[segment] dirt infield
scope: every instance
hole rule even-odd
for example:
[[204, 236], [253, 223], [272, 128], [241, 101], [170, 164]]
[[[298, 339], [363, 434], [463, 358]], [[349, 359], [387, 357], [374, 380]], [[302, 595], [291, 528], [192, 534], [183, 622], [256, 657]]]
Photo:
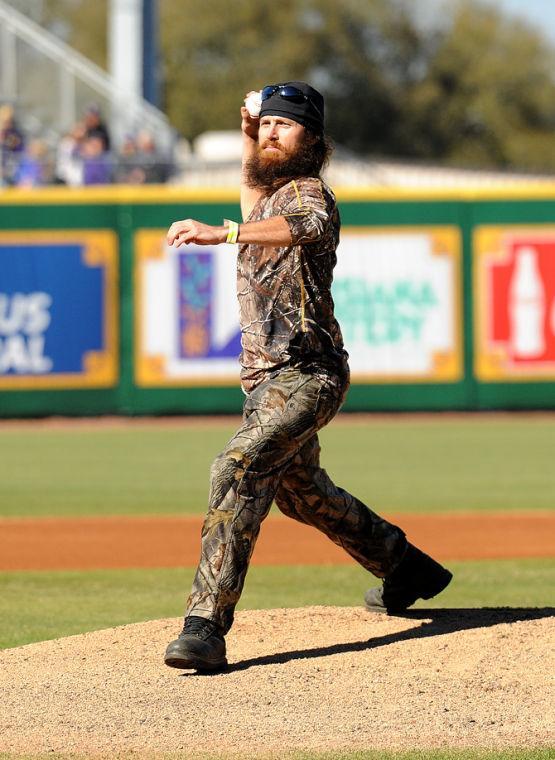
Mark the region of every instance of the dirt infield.
[[[189, 428], [228, 425], [233, 428], [237, 428], [241, 422], [241, 416], [236, 414], [208, 415], [196, 415], [139, 416], [112, 416], [108, 415], [85, 417], [49, 416], [42, 418], [10, 418], [0, 419], [0, 431], [20, 428], [38, 430], [63, 430], [82, 429], [89, 430], [109, 428], [122, 429], [151, 427], [172, 428]], [[461, 421], [470, 420], [474, 423], [488, 424], [493, 421], [504, 420], [544, 420], [555, 421], [555, 411], [548, 410], [496, 411], [451, 411], [369, 412], [340, 412], [333, 420], [333, 426], [355, 424], [366, 426], [374, 422], [396, 422], [417, 421], [418, 424], [448, 420]]]
[[[56, 519], [0, 519], [0, 570], [106, 569], [110, 568], [195, 566], [199, 555], [200, 517], [108, 517], [104, 518]], [[506, 513], [491, 512], [430, 515], [388, 515], [389, 519], [403, 527], [409, 539], [441, 560], [542, 558], [555, 556], [555, 514], [546, 512]], [[316, 530], [284, 518], [270, 516], [264, 523], [253, 557], [253, 564], [265, 565], [312, 564], [340, 564], [353, 562], [347, 555]]]
[[551, 746], [555, 738], [550, 712], [547, 673], [554, 671], [553, 653], [547, 644], [555, 633], [553, 609], [420, 610], [404, 617], [387, 617], [352, 608], [316, 607], [297, 609], [240, 612], [228, 638], [229, 672], [205, 677], [166, 668], [162, 663], [163, 650], [180, 626], [177, 619], [141, 623], [0, 651], [0, 689], [3, 703], [0, 715], [0, 748], [8, 753], [80, 753], [101, 757], [142, 756], [165, 752], [179, 752], [189, 759], [201, 752], [253, 758], [260, 754], [282, 759], [289, 750], [476, 748], [530, 748]]

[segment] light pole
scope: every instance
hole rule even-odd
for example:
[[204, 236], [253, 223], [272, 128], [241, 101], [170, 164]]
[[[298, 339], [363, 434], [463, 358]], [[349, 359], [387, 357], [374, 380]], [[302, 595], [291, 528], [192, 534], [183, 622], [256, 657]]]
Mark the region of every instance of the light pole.
[[158, 41], [157, 0], [110, 0], [109, 10], [108, 49], [109, 70], [115, 85], [115, 91], [112, 101], [112, 121], [117, 136], [121, 139], [125, 132], [138, 126], [130, 123], [130, 114], [136, 113], [138, 102], [142, 97], [154, 105], [158, 105]]
[[143, 0], [143, 74], [142, 81], [143, 97], [155, 106], [159, 107], [159, 45], [158, 22], [158, 0]]

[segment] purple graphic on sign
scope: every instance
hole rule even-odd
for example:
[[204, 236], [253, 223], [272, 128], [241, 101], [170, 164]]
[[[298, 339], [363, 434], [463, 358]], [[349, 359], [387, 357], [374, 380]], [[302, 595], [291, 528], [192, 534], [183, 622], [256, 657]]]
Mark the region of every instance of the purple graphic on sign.
[[179, 357], [184, 358], [197, 358], [209, 354], [211, 329], [211, 305], [213, 293], [213, 261], [211, 253], [181, 253], [178, 258], [179, 270]]
[[[190, 252], [178, 254], [179, 279], [178, 281], [179, 337], [178, 356], [183, 359], [201, 359], [234, 358], [240, 353], [241, 347], [239, 329], [226, 339], [225, 334], [219, 340], [215, 337], [219, 333], [214, 321], [214, 308], [216, 268], [216, 257], [212, 251]], [[221, 324], [219, 334], [222, 335]], [[228, 317], [225, 322], [229, 325]]]

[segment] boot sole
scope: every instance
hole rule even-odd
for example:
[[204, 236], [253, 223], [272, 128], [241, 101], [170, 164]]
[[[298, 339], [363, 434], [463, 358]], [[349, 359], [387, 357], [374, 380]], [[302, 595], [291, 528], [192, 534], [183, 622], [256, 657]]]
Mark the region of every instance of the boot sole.
[[198, 671], [216, 671], [227, 667], [228, 663], [226, 658], [214, 661], [207, 660], [200, 658], [191, 656], [187, 657], [183, 656], [173, 655], [164, 659], [165, 664], [169, 667], [180, 669], [194, 669]]

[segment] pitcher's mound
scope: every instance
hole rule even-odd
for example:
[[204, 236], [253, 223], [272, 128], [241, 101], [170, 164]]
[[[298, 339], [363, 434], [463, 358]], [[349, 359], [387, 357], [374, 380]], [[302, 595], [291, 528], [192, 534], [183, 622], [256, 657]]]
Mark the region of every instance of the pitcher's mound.
[[547, 679], [555, 669], [548, 659], [554, 631], [553, 610], [465, 610], [417, 611], [405, 617], [386, 617], [356, 608], [314, 607], [310, 608], [240, 612], [228, 640], [229, 672], [205, 677], [165, 667], [162, 660], [165, 646], [179, 632], [180, 620], [173, 619], [136, 624], [0, 651], [1, 750], [26, 753], [75, 752], [116, 756], [123, 753], [183, 752], [188, 758], [197, 753], [236, 753], [249, 758], [259, 753], [282, 755], [292, 749], [466, 747], [534, 747], [552, 743]]

